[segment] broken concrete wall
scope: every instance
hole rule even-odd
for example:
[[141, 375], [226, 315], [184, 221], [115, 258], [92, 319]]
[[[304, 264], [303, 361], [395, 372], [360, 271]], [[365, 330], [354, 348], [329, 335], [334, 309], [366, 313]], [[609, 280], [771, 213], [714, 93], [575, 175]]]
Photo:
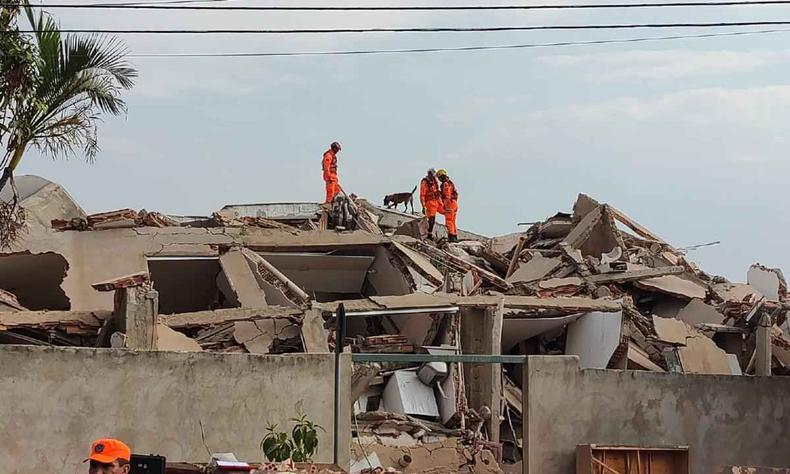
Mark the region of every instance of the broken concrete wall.
[[192, 312], [215, 308], [233, 307], [239, 305], [237, 297], [233, 290], [233, 286], [228, 282], [229, 288], [222, 292], [220, 283], [227, 282], [218, 260], [213, 258], [208, 259], [174, 260], [153, 260], [146, 262], [155, 288], [160, 294], [158, 310], [160, 314], [168, 314]]
[[780, 301], [782, 297], [786, 296], [787, 288], [786, 282], [782, 274], [781, 270], [769, 268], [759, 264], [752, 264], [747, 273], [747, 283], [765, 296], [768, 300], [775, 301]]
[[677, 374], [636, 371], [580, 370], [576, 357], [529, 356], [525, 370], [524, 415], [529, 464], [524, 471], [533, 474], [570, 474], [575, 472], [575, 449], [578, 444], [630, 445], [651, 447], [690, 446], [691, 473], [715, 472], [723, 465], [751, 465], [790, 466], [790, 450], [786, 450], [786, 441], [790, 435], [790, 425], [786, 421], [790, 415], [790, 380], [783, 377], [751, 377]]
[[[411, 293], [411, 286], [405, 275], [396, 266], [399, 262], [392, 252], [382, 246], [376, 250], [375, 259], [368, 273], [366, 285], [366, 294], [370, 296], [376, 296], [403, 295]], [[401, 264], [405, 268], [405, 265]]]
[[39, 254], [20, 253], [16, 254], [7, 254], [0, 257], [0, 289], [7, 291], [15, 296], [20, 305], [32, 310], [66, 310], [70, 309], [69, 299], [61, 287], [63, 281], [69, 270], [69, 266], [66, 260], [61, 255], [54, 253], [45, 253]]
[[378, 245], [384, 241], [381, 237], [359, 232], [344, 233], [328, 232], [313, 232], [297, 234], [270, 229], [252, 228], [196, 228], [174, 227], [157, 228], [146, 227], [93, 231], [72, 231], [58, 232], [32, 228], [12, 251], [21, 252], [28, 251], [33, 254], [52, 252], [62, 255], [70, 265], [62, 287], [70, 301], [72, 310], [113, 309], [112, 294], [97, 292], [91, 288], [90, 284], [123, 275], [149, 271], [146, 257], [218, 257], [218, 246], [243, 245], [263, 250], [291, 251], [347, 248]]
[[[331, 462], [333, 447], [333, 354], [270, 356], [227, 354], [121, 351], [105, 349], [60, 349], [2, 345], [0, 349], [0, 409], [4, 428], [0, 434], [0, 457], [3, 473], [14, 474], [49, 471], [55, 465], [63, 473], [84, 473], [87, 468], [82, 464], [92, 440], [109, 436], [126, 441], [135, 453], [159, 453], [171, 461], [206, 462], [208, 457], [201, 435], [201, 422], [205, 433], [205, 444], [214, 452], [234, 452], [241, 460], [263, 461], [259, 445], [268, 422], [277, 422], [282, 429], [290, 430], [288, 419], [299, 409], [328, 431], [319, 431], [318, 462]], [[341, 434], [343, 465], [347, 466], [350, 443], [350, 359], [345, 356], [341, 368]]]
[[229, 242], [230, 237], [222, 235], [216, 235], [209, 229], [193, 229], [167, 228], [163, 229], [120, 229], [86, 232], [69, 231], [65, 232], [37, 232], [33, 230], [20, 243], [21, 248], [35, 254], [52, 251], [63, 256], [69, 264], [69, 270], [62, 287], [71, 302], [71, 310], [113, 309], [112, 293], [95, 292], [90, 284], [122, 275], [148, 271], [146, 256], [159, 256], [168, 255], [168, 250], [174, 251], [170, 255], [216, 256], [218, 252], [207, 245]]

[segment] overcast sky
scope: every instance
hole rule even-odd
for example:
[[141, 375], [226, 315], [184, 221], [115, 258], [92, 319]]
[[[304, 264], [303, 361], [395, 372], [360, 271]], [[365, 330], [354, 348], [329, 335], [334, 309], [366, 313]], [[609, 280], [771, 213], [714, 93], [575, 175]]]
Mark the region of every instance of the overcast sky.
[[[679, 247], [719, 240], [722, 244], [689, 253], [706, 271], [742, 281], [751, 262], [790, 268], [786, 242], [790, 216], [786, 210], [790, 135], [790, 50], [786, 45], [790, 31], [761, 35], [618, 44], [491, 51], [367, 56], [264, 58], [132, 58], [141, 75], [135, 89], [126, 95], [129, 111], [125, 118], [108, 118], [100, 129], [101, 152], [92, 166], [78, 159], [57, 162], [30, 153], [17, 172], [40, 175], [61, 183], [89, 213], [125, 207], [204, 216], [228, 203], [322, 200], [324, 191], [320, 167], [321, 154], [333, 139], [344, 144], [339, 159], [340, 181], [346, 189], [379, 203], [384, 194], [411, 190], [429, 166], [446, 168], [460, 190], [459, 226], [491, 236], [515, 231], [517, 223], [542, 219], [559, 211], [569, 211], [579, 191], [611, 204]], [[202, 12], [54, 10], [63, 27], [136, 28], [226, 28], [473, 26], [686, 21], [790, 20], [790, 7], [749, 6], [745, 7], [583, 11], [440, 12]], [[662, 30], [253, 36], [125, 36], [132, 53], [264, 52], [519, 44], [703, 33], [693, 29]], [[290, 1], [235, 0], [232, 5], [294, 4]], [[404, 4], [400, 1], [366, 0], [365, 4]], [[486, 3], [434, 1], [421, 4]], [[336, 3], [314, 0], [304, 5]]]

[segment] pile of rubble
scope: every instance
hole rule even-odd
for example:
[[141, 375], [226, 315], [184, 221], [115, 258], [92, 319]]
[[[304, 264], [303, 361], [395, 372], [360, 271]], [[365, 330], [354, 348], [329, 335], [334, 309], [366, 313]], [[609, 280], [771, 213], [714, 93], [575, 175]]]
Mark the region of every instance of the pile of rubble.
[[[674, 247], [610, 205], [599, 203], [584, 195], [580, 195], [571, 214], [559, 214], [531, 226], [514, 244], [512, 239], [493, 239], [490, 247], [471, 252], [488, 261], [493, 271], [502, 270], [503, 256], [509, 262], [507, 270], [500, 274], [514, 287], [507, 292], [542, 297], [581, 297], [616, 300], [622, 304], [623, 325], [613, 324], [612, 345], [615, 349], [606, 365], [610, 368], [635, 368], [681, 372], [730, 374], [755, 373], [756, 333], [761, 324], [770, 327], [774, 356], [762, 374], [785, 374], [790, 368], [790, 362], [783, 349], [787, 341], [780, 328], [786, 324], [788, 305], [787, 285], [781, 271], [756, 264], [748, 270], [748, 284], [730, 282], [722, 277], [708, 275], [687, 259], [684, 251]], [[588, 318], [588, 331], [593, 329], [592, 317], [587, 316], [569, 325], [561, 338], [548, 333], [536, 341], [536, 353], [574, 352], [580, 328]]]
[[[501, 297], [508, 302], [519, 296], [534, 299], [521, 307], [505, 303], [501, 344], [502, 353], [530, 355], [577, 355], [582, 367], [734, 375], [787, 375], [790, 371], [787, 330], [787, 285], [781, 271], [756, 264], [748, 270], [748, 284], [731, 282], [721, 277], [708, 275], [686, 258], [686, 251], [676, 248], [613, 207], [580, 194], [571, 214], [559, 213], [521, 233], [491, 239], [433, 246], [430, 242], [393, 237], [402, 257], [406, 246], [413, 263], [422, 256], [423, 291], [444, 274], [440, 295]], [[463, 383], [453, 386], [431, 384], [421, 374], [429, 364], [414, 364], [394, 370], [381, 370], [371, 381], [355, 407], [362, 416], [379, 414], [365, 411], [384, 409], [444, 422], [445, 428], [458, 427], [458, 417], [442, 416], [448, 399], [441, 387], [463, 393]], [[520, 374], [517, 367], [507, 367], [503, 374], [503, 408], [501, 431], [505, 462], [519, 462], [521, 407]], [[442, 433], [399, 424], [372, 430], [364, 423], [357, 432], [362, 446], [371, 434], [378, 445], [401, 447], [434, 443]], [[376, 335], [354, 340], [353, 349], [360, 352], [397, 352], [430, 351], [431, 347], [414, 347], [401, 337]], [[451, 350], [458, 350], [453, 325], [442, 325], [426, 339], [426, 344], [445, 342]], [[454, 401], [467, 422], [481, 416], [463, 403], [463, 396]], [[476, 435], [467, 428], [455, 436], [483, 439], [478, 422]], [[439, 273], [426, 271], [426, 259]], [[424, 442], [413, 434], [431, 433]], [[442, 367], [444, 378], [453, 368]]]
[[[366, 354], [441, 354], [577, 355], [581, 367], [681, 373], [783, 375], [790, 373], [787, 284], [781, 271], [756, 264], [749, 269], [747, 283], [735, 283], [704, 273], [685, 254], [612, 206], [580, 194], [571, 213], [559, 213], [516, 234], [491, 238], [461, 231], [459, 244], [425, 239], [426, 222], [419, 216], [379, 208], [355, 196], [340, 198], [327, 208], [314, 203], [232, 205], [205, 217], [187, 217], [127, 209], [88, 216], [51, 182], [21, 204], [62, 200], [58, 208], [72, 211], [54, 217], [47, 206], [25, 208], [31, 219], [49, 224], [44, 231], [31, 231], [16, 251], [0, 256], [12, 268], [26, 267], [26, 273], [0, 272], [0, 343], [273, 354], [330, 351], [339, 343], [352, 352]], [[355, 364], [352, 383], [355, 471], [389, 469], [414, 472], [419, 466], [463, 472], [497, 472], [521, 460], [521, 376], [518, 366], [496, 365], [502, 373], [490, 378], [460, 363], [383, 363]], [[341, 303], [349, 317], [346, 340], [335, 341], [337, 309]]]
[[345, 471], [334, 465], [307, 463], [295, 463], [289, 460], [287, 461], [258, 464], [253, 464], [237, 460], [235, 455], [231, 453], [214, 454], [210, 463], [206, 464], [176, 463], [167, 463], [166, 472], [170, 474], [218, 474], [222, 473], [233, 474], [249, 473], [254, 474], [341, 474]]

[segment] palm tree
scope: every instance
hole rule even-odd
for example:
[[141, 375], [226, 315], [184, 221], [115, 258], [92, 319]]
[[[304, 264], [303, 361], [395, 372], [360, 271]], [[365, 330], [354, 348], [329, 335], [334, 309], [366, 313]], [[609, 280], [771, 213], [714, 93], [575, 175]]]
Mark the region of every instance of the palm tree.
[[0, 182], [0, 192], [4, 188], [29, 147], [35, 147], [47, 156], [58, 157], [76, 155], [81, 152], [88, 161], [92, 161], [97, 151], [97, 123], [102, 112], [120, 116], [126, 112], [125, 102], [120, 97], [121, 91], [131, 89], [137, 73], [126, 61], [127, 49], [118, 38], [94, 35], [61, 36], [57, 23], [47, 13], [34, 14], [33, 9], [26, 5], [27, 17], [34, 31], [33, 42], [32, 86], [27, 94], [12, 105], [9, 119], [0, 124], [6, 131], [6, 150], [0, 162], [3, 172]]
[[18, 4], [9, 4], [0, 8], [0, 144], [5, 143], [4, 139], [7, 133], [7, 124], [13, 104], [30, 91], [31, 79], [33, 75], [33, 53], [30, 40], [24, 35], [18, 34], [17, 19], [20, 9]]

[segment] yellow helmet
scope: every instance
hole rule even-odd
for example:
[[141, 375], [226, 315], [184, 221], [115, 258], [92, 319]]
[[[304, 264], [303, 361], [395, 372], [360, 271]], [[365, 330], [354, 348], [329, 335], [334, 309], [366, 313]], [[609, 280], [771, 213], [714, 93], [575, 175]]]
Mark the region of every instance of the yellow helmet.
[[440, 176], [445, 176], [447, 175], [447, 171], [443, 169], [439, 169], [436, 173], [437, 176], [442, 177]]

